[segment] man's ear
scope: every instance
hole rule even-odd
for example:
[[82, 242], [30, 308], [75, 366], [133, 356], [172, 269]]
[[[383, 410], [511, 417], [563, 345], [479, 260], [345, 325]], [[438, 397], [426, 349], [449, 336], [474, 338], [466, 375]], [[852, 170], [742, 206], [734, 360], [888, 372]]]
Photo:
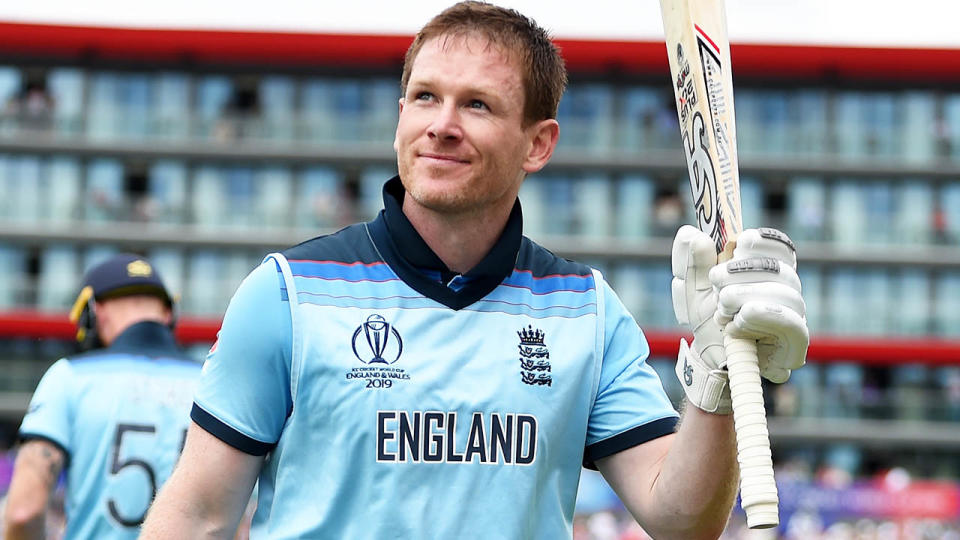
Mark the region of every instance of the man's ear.
[[551, 158], [558, 141], [559, 135], [559, 123], [554, 119], [546, 119], [535, 123], [524, 130], [528, 133], [529, 148], [523, 166], [523, 170], [529, 174], [537, 172], [545, 166]]
[[[398, 122], [397, 129], [399, 129], [399, 115], [402, 114], [405, 102], [405, 100], [402, 96], [398, 101]], [[395, 137], [394, 141], [393, 146], [395, 152], [399, 151], [399, 147], [396, 133], [395, 131]]]

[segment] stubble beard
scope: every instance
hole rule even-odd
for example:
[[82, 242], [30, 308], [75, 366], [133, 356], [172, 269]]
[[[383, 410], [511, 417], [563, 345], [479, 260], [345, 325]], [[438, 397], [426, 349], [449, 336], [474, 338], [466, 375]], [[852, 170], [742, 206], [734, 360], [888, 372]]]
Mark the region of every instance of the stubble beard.
[[441, 172], [428, 169], [418, 171], [409, 162], [401, 160], [398, 164], [399, 175], [406, 191], [406, 196], [410, 197], [420, 206], [432, 212], [444, 215], [455, 214], [462, 214], [485, 202], [477, 197], [476, 192], [476, 178], [463, 178], [444, 179]]
[[417, 167], [415, 159], [398, 160], [398, 171], [407, 193], [419, 206], [438, 215], [466, 217], [470, 215], [481, 215], [498, 205], [498, 200], [505, 196], [505, 193], [492, 193], [490, 189], [500, 189], [505, 185], [498, 181], [483, 181], [487, 177], [505, 174], [512, 167], [498, 167], [493, 170], [486, 169], [469, 171], [466, 176], [457, 176], [445, 179], [443, 171], [427, 167]]

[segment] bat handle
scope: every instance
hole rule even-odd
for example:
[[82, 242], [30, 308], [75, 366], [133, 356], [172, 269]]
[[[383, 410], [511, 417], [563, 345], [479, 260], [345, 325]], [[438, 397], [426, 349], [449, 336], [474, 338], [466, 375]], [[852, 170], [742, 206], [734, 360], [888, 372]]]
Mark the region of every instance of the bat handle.
[[777, 487], [775, 482], [769, 438], [758, 363], [757, 346], [755, 340], [728, 337], [724, 338], [737, 444], [737, 456], [740, 468], [740, 485], [741, 505], [746, 514], [747, 526], [751, 529], [765, 529], [775, 527], [779, 524]]

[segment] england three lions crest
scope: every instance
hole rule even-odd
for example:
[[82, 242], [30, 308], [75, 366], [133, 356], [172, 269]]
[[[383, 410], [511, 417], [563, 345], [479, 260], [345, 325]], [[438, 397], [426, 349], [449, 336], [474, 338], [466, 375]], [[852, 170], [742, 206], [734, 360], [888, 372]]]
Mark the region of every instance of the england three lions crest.
[[552, 386], [551, 364], [549, 360], [550, 354], [545, 342], [545, 332], [529, 326], [517, 332], [520, 340], [518, 345], [519, 353], [519, 361], [521, 369], [521, 381], [526, 384]]

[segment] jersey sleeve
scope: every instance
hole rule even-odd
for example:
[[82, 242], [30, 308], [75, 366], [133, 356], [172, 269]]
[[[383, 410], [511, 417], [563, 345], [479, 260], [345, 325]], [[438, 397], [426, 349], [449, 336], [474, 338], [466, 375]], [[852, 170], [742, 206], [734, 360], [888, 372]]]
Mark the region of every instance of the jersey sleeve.
[[639, 326], [607, 283], [601, 279], [598, 284], [598, 294], [604, 294], [603, 358], [597, 393], [588, 424], [584, 466], [595, 469], [595, 460], [673, 432], [679, 416], [670, 401], [655, 370], [647, 362], [649, 346]]
[[279, 439], [283, 425], [292, 408], [290, 385], [291, 345], [291, 315], [276, 262], [270, 259], [255, 268], [240, 285], [227, 308], [217, 340], [205, 360], [190, 416], [199, 426], [233, 447], [252, 455], [263, 455], [270, 451]]
[[73, 379], [72, 368], [68, 360], [60, 359], [52, 365], [42, 377], [32, 397], [20, 428], [20, 439], [44, 439], [61, 448], [68, 457], [70, 448], [72, 419], [71, 404], [72, 388], [71, 383]]

